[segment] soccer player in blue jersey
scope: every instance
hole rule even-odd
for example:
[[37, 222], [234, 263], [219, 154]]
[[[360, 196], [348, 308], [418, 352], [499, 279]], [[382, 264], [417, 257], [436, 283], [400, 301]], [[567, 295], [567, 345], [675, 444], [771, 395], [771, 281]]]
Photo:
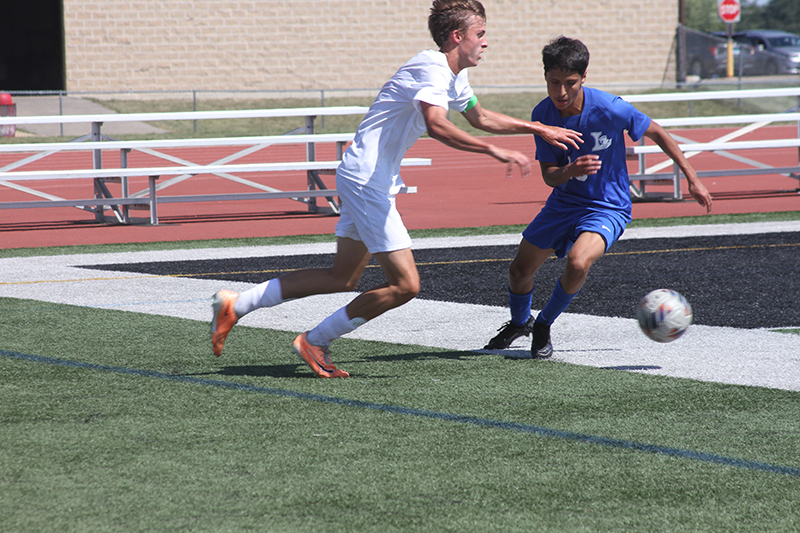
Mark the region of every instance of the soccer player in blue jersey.
[[[645, 136], [654, 141], [679, 167], [686, 177], [690, 195], [710, 212], [712, 198], [674, 141], [661, 126], [620, 98], [605, 92], [584, 86], [589, 59], [588, 49], [581, 41], [561, 36], [547, 44], [542, 51], [548, 96], [533, 109], [532, 120], [581, 132], [585, 142], [566, 151], [553, 149], [536, 137], [536, 158], [539, 162], [545, 183], [553, 189], [544, 207], [525, 230], [515, 258], [509, 268], [509, 302], [511, 318], [487, 344], [484, 349], [505, 349], [516, 339], [532, 334], [531, 357], [548, 358], [553, 352], [549, 328], [581, 289], [592, 265], [622, 234], [631, 217], [631, 202], [627, 169], [624, 131], [634, 142]], [[558, 258], [567, 257], [565, 269], [546, 305], [535, 319], [530, 315], [535, 273], [554, 252]]]

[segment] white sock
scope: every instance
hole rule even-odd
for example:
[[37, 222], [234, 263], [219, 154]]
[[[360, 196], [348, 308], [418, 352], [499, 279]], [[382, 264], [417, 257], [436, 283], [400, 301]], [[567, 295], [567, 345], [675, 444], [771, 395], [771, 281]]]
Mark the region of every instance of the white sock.
[[358, 317], [351, 320], [348, 316], [346, 311], [346, 307], [342, 307], [324, 320], [317, 326], [310, 331], [307, 336], [308, 342], [316, 346], [327, 346], [340, 337], [345, 334], [353, 331], [358, 327], [367, 321], [362, 318]]
[[277, 277], [239, 294], [238, 298], [234, 305], [234, 310], [238, 318], [240, 318], [249, 313], [259, 308], [275, 306], [283, 302], [280, 280]]

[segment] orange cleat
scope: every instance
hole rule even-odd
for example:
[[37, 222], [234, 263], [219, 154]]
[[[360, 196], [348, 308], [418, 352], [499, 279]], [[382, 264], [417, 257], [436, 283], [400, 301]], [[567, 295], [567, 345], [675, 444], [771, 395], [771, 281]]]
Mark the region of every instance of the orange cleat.
[[294, 352], [304, 360], [319, 378], [345, 378], [350, 376], [348, 372], [338, 369], [331, 363], [328, 349], [310, 344], [307, 339], [307, 331], [298, 336], [294, 341], [292, 347]]
[[211, 323], [211, 335], [214, 354], [218, 357], [222, 354], [224, 343], [228, 334], [234, 325], [237, 323], [238, 319], [234, 310], [234, 304], [238, 297], [238, 293], [227, 290], [220, 290], [213, 296], [212, 303], [213, 316]]

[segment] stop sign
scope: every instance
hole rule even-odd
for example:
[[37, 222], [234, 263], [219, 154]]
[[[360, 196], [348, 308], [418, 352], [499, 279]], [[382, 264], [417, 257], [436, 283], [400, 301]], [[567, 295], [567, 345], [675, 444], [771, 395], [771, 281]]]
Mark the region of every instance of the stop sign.
[[732, 23], [739, 22], [741, 17], [741, 6], [739, 0], [717, 0], [718, 6], [718, 13], [721, 20], [726, 23]]

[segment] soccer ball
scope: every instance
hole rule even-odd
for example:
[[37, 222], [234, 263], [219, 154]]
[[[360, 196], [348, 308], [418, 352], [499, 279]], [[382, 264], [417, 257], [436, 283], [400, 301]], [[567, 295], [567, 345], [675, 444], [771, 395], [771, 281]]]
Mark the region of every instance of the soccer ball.
[[641, 301], [637, 309], [636, 315], [641, 329], [649, 338], [655, 341], [664, 343], [673, 341], [683, 335], [692, 322], [693, 316], [692, 308], [686, 298], [678, 292], [667, 289], [659, 289], [648, 293]]

